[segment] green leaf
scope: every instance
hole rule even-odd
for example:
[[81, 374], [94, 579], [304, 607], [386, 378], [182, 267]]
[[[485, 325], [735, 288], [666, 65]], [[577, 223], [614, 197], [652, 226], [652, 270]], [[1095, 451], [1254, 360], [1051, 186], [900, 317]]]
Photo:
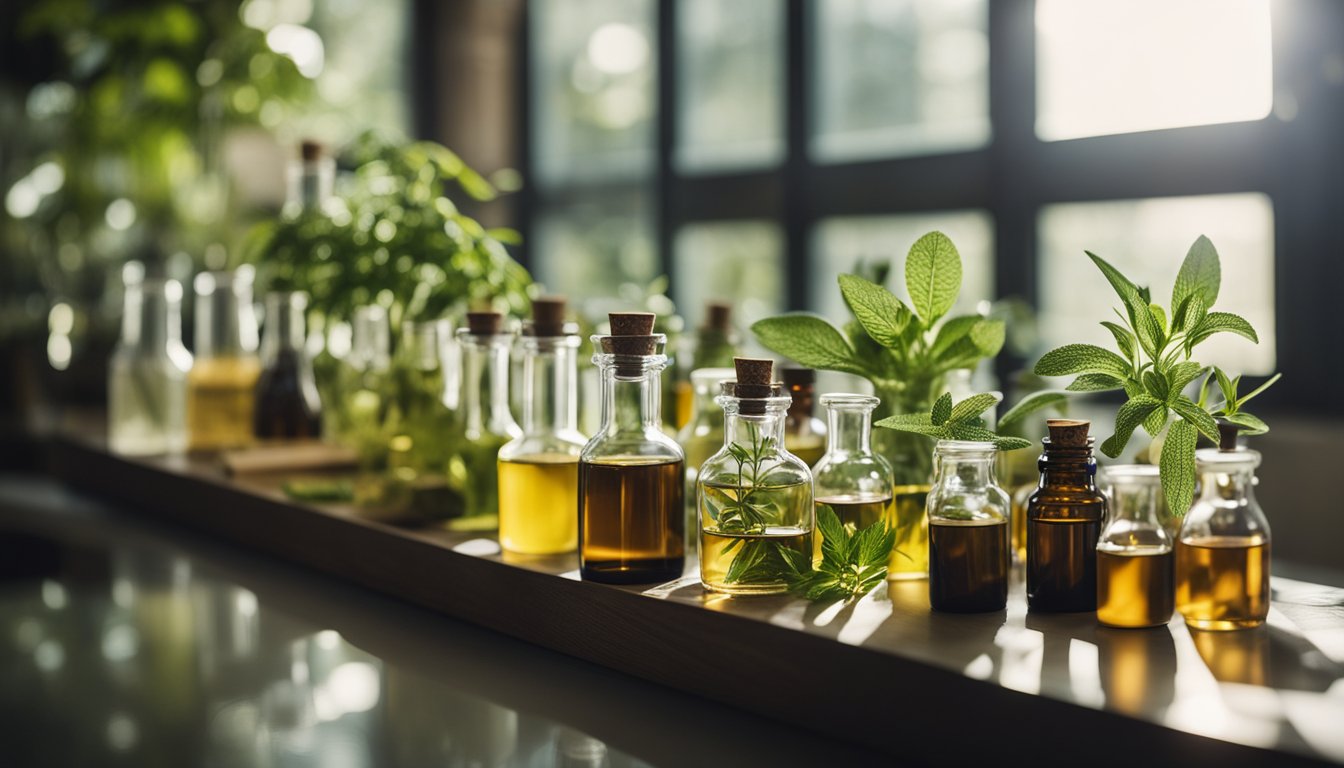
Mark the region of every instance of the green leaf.
[[954, 405], [949, 421], [953, 423], [963, 422], [978, 416], [988, 409], [996, 405], [1001, 400], [999, 396], [988, 393], [981, 393], [970, 396]]
[[935, 231], [923, 236], [912, 245], [905, 262], [905, 274], [907, 289], [916, 312], [922, 320], [925, 327], [929, 328], [953, 306], [961, 288], [962, 266], [959, 253], [949, 238], [943, 233]]
[[1157, 323], [1158, 328], [1162, 331], [1164, 338], [1168, 331], [1168, 326], [1165, 312], [1161, 306], [1154, 303], [1150, 303], [1148, 308], [1151, 315]]
[[998, 430], [1008, 429], [1022, 420], [1027, 416], [1044, 409], [1066, 402], [1068, 397], [1064, 392], [1046, 390], [1033, 393], [1024, 398], [1006, 412], [998, 421]]
[[1117, 346], [1125, 358], [1132, 361], [1136, 358], [1137, 341], [1132, 333], [1126, 328], [1116, 323], [1109, 321], [1102, 321], [1101, 324], [1111, 332], [1115, 339]]
[[1221, 368], [1214, 366], [1214, 372], [1225, 403], [1225, 408], [1229, 410], [1235, 410], [1235, 405], [1237, 401], [1237, 395], [1236, 386], [1233, 382]]
[[931, 414], [931, 424], [937, 426], [941, 426], [947, 422], [952, 413], [952, 399], [950, 393], [945, 393], [938, 398], [933, 407]]
[[1220, 438], [1217, 424], [1213, 417], [1188, 398], [1181, 396], [1171, 402], [1170, 406], [1183, 420], [1192, 424], [1200, 433], [1217, 443]]
[[1182, 264], [1173, 287], [1171, 307], [1180, 307], [1185, 300], [1192, 296], [1198, 296], [1206, 309], [1215, 305], [1220, 290], [1221, 274], [1219, 255], [1211, 242], [1205, 235], [1200, 235], [1190, 248]]
[[1201, 408], [1205, 408], [1207, 404], [1208, 387], [1210, 382], [1214, 377], [1213, 369], [1209, 369], [1202, 382], [1199, 389], [1197, 403]]
[[1090, 344], [1068, 344], [1047, 352], [1036, 364], [1034, 371], [1037, 375], [1048, 376], [1059, 376], [1083, 373], [1094, 373], [1107, 374], [1120, 378], [1126, 377], [1130, 370], [1129, 362], [1109, 350]]
[[1088, 392], [1109, 391], [1125, 388], [1125, 380], [1106, 374], [1083, 374], [1075, 378], [1065, 389], [1070, 392]]
[[864, 362], [854, 357], [852, 348], [840, 332], [820, 317], [806, 314], [790, 314], [761, 320], [752, 325], [752, 329], [764, 347], [809, 367], [828, 370], [833, 370], [865, 376], [870, 375], [871, 370]]
[[1010, 436], [1004, 437], [997, 437], [992, 441], [997, 449], [1002, 452], [1018, 450], [1032, 447], [1035, 443], [1024, 438]]
[[1196, 479], [1195, 474], [1195, 450], [1197, 439], [1196, 427], [1183, 420], [1178, 420], [1172, 424], [1162, 448], [1160, 460], [1160, 475], [1169, 510], [1177, 517], [1183, 517], [1192, 502]]
[[1204, 369], [1199, 362], [1192, 361], [1186, 361], [1175, 365], [1168, 371], [1167, 376], [1169, 387], [1168, 400], [1180, 395], [1186, 387], [1202, 373]]
[[1136, 428], [1156, 409], [1163, 406], [1162, 402], [1148, 395], [1140, 395], [1129, 400], [1118, 410], [1115, 422], [1115, 433], [1102, 444], [1102, 453], [1112, 458], [1116, 458], [1124, 450]]
[[824, 558], [833, 560], [843, 558], [844, 554], [848, 547], [849, 537], [835, 512], [828, 506], [824, 505], [818, 509], [816, 519], [817, 529], [822, 535], [822, 553]]
[[1281, 373], [1276, 373], [1261, 385], [1251, 392], [1244, 396], [1239, 397], [1236, 401], [1237, 408], [1262, 393], [1280, 379], [1282, 375]]
[[1242, 427], [1242, 433], [1249, 436], [1263, 434], [1269, 430], [1268, 425], [1261, 419], [1245, 411], [1238, 411], [1238, 412], [1224, 416], [1224, 420]]
[[[1086, 254], [1100, 270], [1127, 307], [1132, 306], [1133, 302], [1142, 298], [1138, 287], [1105, 260], [1089, 251], [1085, 251]], [[1131, 316], [1131, 322], [1135, 319]], [[1146, 300], [1142, 303], [1147, 304]]]
[[1206, 316], [1209, 308], [1201, 294], [1196, 293], [1186, 297], [1176, 311], [1176, 315], [1173, 319], [1173, 333], [1192, 328]]
[[1158, 371], [1152, 369], [1145, 371], [1142, 375], [1142, 380], [1148, 393], [1159, 400], [1164, 401], [1168, 398], [1168, 386], [1166, 378]]
[[930, 348], [930, 354], [935, 358], [940, 357], [956, 343], [968, 336], [974, 326], [984, 320], [983, 316], [975, 315], [961, 315], [948, 319], [940, 326], [934, 342]]
[[1125, 304], [1127, 314], [1141, 348], [1148, 353], [1149, 357], [1155, 359], [1161, 348], [1164, 335], [1149, 307], [1150, 301], [1145, 290], [1139, 288], [1110, 264], [1100, 257], [1090, 252], [1086, 252], [1088, 256], [1101, 271]]
[[1169, 409], [1164, 402], [1144, 419], [1143, 426], [1146, 432], [1150, 435], [1156, 437], [1166, 425]]
[[881, 345], [891, 348], [900, 344], [901, 335], [910, 319], [909, 311], [901, 301], [885, 288], [856, 275], [842, 274], [839, 278], [840, 289], [844, 300], [868, 334]]
[[1201, 342], [1216, 333], [1225, 332], [1230, 332], [1248, 339], [1258, 344], [1258, 334], [1247, 320], [1237, 315], [1225, 312], [1209, 312], [1190, 333], [1190, 347]]

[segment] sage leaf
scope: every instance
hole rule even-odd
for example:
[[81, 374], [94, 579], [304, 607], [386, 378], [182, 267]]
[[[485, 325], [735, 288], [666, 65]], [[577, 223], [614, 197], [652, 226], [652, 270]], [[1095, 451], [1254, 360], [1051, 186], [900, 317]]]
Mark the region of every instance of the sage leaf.
[[1263, 434], [1269, 430], [1268, 425], [1261, 419], [1249, 413], [1242, 411], [1222, 417], [1227, 421], [1242, 427], [1242, 433], [1249, 436]]
[[952, 412], [952, 399], [950, 393], [943, 393], [934, 404], [931, 413], [931, 423], [935, 426], [941, 426], [946, 423], [951, 416]]
[[1172, 423], [1162, 448], [1159, 466], [1159, 473], [1169, 509], [1176, 517], [1183, 517], [1192, 503], [1196, 479], [1195, 454], [1197, 432], [1194, 426], [1182, 419]]
[[1225, 312], [1210, 312], [1203, 319], [1190, 333], [1190, 337], [1193, 343], [1197, 344], [1215, 333], [1226, 332], [1234, 333], [1258, 344], [1258, 334], [1248, 321], [1237, 315]]
[[1070, 392], [1090, 392], [1109, 391], [1125, 388], [1125, 380], [1106, 374], [1081, 374], [1065, 388]]
[[1109, 457], [1116, 458], [1124, 450], [1134, 431], [1144, 420], [1152, 412], [1164, 404], [1152, 396], [1142, 394], [1130, 399], [1122, 405], [1117, 414], [1115, 424], [1115, 433], [1102, 444], [1102, 452]]
[[949, 421], [953, 423], [964, 422], [980, 415], [986, 410], [999, 402], [1000, 396], [988, 393], [981, 393], [972, 395], [955, 404], [952, 409]]
[[879, 344], [888, 347], [898, 344], [909, 318], [909, 311], [901, 301], [885, 288], [856, 275], [842, 274], [839, 278], [839, 285], [844, 300], [867, 333]]
[[951, 240], [942, 232], [934, 231], [923, 236], [913, 244], [907, 256], [905, 267], [905, 277], [908, 292], [915, 310], [926, 328], [931, 328], [936, 321], [951, 309], [960, 291], [962, 279], [962, 266], [959, 254]]
[[[1009, 429], [1030, 415], [1039, 411], [1062, 403], [1067, 400], [1067, 395], [1061, 392], [1046, 390], [1032, 393], [1020, 401], [1005, 413], [998, 421], [998, 428], [1002, 430]], [[1119, 387], [1118, 380], [1114, 389]]]
[[1170, 404], [1171, 409], [1185, 421], [1192, 424], [1198, 431], [1217, 443], [1220, 438], [1217, 424], [1214, 418], [1188, 398], [1182, 396], [1174, 399]]
[[854, 357], [851, 346], [840, 332], [818, 316], [806, 314], [789, 314], [761, 320], [752, 325], [752, 330], [766, 348], [809, 367], [845, 372], [865, 376], [871, 373], [870, 368], [862, 361]]
[[1186, 361], [1175, 365], [1167, 373], [1168, 385], [1168, 400], [1172, 399], [1182, 394], [1183, 390], [1203, 372], [1204, 368], [1200, 363], [1193, 361]]
[[1116, 323], [1109, 321], [1102, 321], [1101, 324], [1111, 332], [1121, 353], [1132, 362], [1136, 358], [1137, 342], [1133, 334], [1126, 328]]
[[1221, 276], [1220, 259], [1214, 246], [1206, 236], [1200, 235], [1191, 246], [1182, 264], [1173, 287], [1171, 306], [1178, 309], [1188, 297], [1197, 296], [1202, 300], [1204, 307], [1212, 307], [1216, 302], [1220, 289]]
[[1036, 364], [1034, 370], [1037, 375], [1048, 376], [1059, 376], [1084, 373], [1094, 373], [1107, 374], [1120, 378], [1126, 377], [1130, 370], [1130, 363], [1112, 351], [1090, 344], [1068, 344], [1047, 352]]

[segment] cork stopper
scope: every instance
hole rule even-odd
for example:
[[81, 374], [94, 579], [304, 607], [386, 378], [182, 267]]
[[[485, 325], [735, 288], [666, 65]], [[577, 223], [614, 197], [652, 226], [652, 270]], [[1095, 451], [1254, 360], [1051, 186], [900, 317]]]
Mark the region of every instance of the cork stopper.
[[526, 335], [542, 337], [565, 336], [565, 316], [567, 305], [565, 297], [561, 296], [545, 296], [534, 299], [532, 303], [532, 321], [523, 329]]
[[321, 143], [311, 139], [305, 139], [300, 144], [300, 155], [302, 160], [306, 162], [312, 162], [321, 158], [324, 153], [324, 148]]
[[1055, 419], [1047, 419], [1047, 425], [1049, 432], [1049, 439], [1051, 447], [1076, 448], [1087, 448], [1090, 444], [1089, 430], [1090, 422], [1086, 420], [1064, 419], [1057, 418]]
[[816, 377], [816, 373], [814, 369], [795, 366], [790, 366], [781, 368], [781, 376], [784, 384], [788, 389], [793, 390], [799, 388], [809, 388], [815, 385]]
[[764, 398], [770, 397], [773, 393], [772, 381], [773, 361], [768, 359], [757, 359], [736, 357], [734, 361], [736, 372], [736, 384], [733, 392], [742, 401], [740, 405], [741, 412], [745, 414], [761, 414], [765, 412]]
[[726, 333], [731, 330], [732, 303], [720, 301], [713, 301], [706, 304], [706, 329]]
[[501, 332], [503, 317], [499, 312], [467, 312], [467, 326], [469, 334], [480, 336], [494, 335]]
[[655, 315], [651, 313], [637, 312], [609, 312], [609, 321], [611, 328], [611, 336], [602, 337], [603, 351], [610, 354], [625, 355], [654, 355], [658, 341], [653, 334]]
[[1239, 450], [1238, 441], [1238, 434], [1240, 430], [1240, 426], [1226, 421], [1218, 420], [1218, 427], [1220, 439], [1219, 444], [1219, 450], [1223, 452], [1232, 452]]

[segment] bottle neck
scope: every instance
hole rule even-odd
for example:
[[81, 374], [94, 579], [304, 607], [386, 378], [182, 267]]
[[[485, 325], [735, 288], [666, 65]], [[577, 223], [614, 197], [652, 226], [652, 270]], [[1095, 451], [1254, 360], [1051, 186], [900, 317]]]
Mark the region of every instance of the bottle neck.
[[1041, 486], [1083, 486], [1090, 490], [1096, 491], [1096, 462], [1090, 447], [1072, 448], [1050, 445], [1047, 439], [1044, 444], [1046, 448], [1038, 461]]
[[828, 408], [827, 419], [827, 453], [853, 453], [866, 454], [871, 453], [871, 409], [852, 409]]
[[197, 296], [196, 333], [196, 354], [202, 357], [246, 357], [256, 354], [258, 346], [256, 318], [252, 304], [251, 284], [235, 285], [226, 281], [214, 287], [213, 292]]
[[724, 446], [736, 444], [745, 448], [768, 441], [773, 441], [777, 451], [783, 448], [787, 410], [781, 407], [767, 407], [765, 414], [744, 415], [734, 407], [725, 407], [724, 412], [725, 429], [724, 436]]
[[1107, 514], [1111, 522], [1123, 520], [1135, 523], [1145, 523], [1161, 528], [1160, 512], [1164, 503], [1163, 490], [1159, 479], [1153, 479], [1122, 481], [1111, 480], [1110, 484]]
[[1217, 467], [1218, 468], [1200, 467], [1200, 497], [1206, 500], [1235, 501], [1233, 502], [1249, 501], [1254, 498], [1255, 477], [1253, 468], [1247, 466], [1231, 468]]
[[304, 313], [306, 306], [303, 294], [281, 292], [268, 294], [266, 298], [266, 323], [262, 340], [261, 350], [263, 362], [269, 364], [281, 353], [294, 354], [302, 357], [301, 353], [305, 346], [305, 326]]
[[141, 353], [161, 353], [171, 344], [181, 344], [180, 302], [167, 297], [164, 290], [139, 286], [126, 288], [121, 336], [123, 346]]
[[642, 366], [638, 371], [631, 369], [628, 363], [617, 364], [610, 362], [601, 363], [602, 401], [601, 419], [603, 432], [614, 432], [652, 430], [660, 429], [662, 424], [660, 374], [666, 363], [666, 358], [660, 355], [647, 356]]
[[523, 340], [524, 352], [522, 366], [523, 383], [522, 422], [521, 426], [525, 435], [575, 431], [577, 427], [577, 337], [558, 337], [554, 338], [528, 338]]
[[934, 483], [941, 488], [974, 489], [987, 488], [997, 484], [994, 472], [996, 452], [991, 448], [971, 451], [938, 452]]
[[315, 160], [297, 160], [289, 167], [289, 181], [285, 210], [292, 215], [304, 214], [322, 210], [327, 200], [334, 195], [335, 164], [334, 158], [322, 157]]
[[518, 431], [509, 411], [508, 375], [509, 361], [507, 336], [480, 336], [464, 335], [463, 340], [463, 354], [462, 405], [467, 439], [475, 439], [486, 432], [500, 436], [511, 436]]

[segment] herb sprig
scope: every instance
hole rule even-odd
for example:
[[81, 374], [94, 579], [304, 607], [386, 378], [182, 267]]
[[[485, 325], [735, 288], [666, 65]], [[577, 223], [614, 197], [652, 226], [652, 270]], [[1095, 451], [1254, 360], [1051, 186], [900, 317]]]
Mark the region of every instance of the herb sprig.
[[1223, 400], [1222, 405], [1210, 411], [1214, 417], [1236, 425], [1242, 433], [1249, 436], [1263, 434], [1269, 430], [1268, 425], [1261, 419], [1241, 409], [1245, 403], [1262, 393], [1281, 378], [1281, 374], [1276, 374], [1248, 394], [1239, 397], [1238, 392], [1241, 376], [1231, 378], [1216, 365], [1204, 380], [1200, 388], [1198, 404], [1201, 408], [1208, 408], [1207, 402], [1210, 382], [1215, 377]]
[[784, 576], [792, 592], [813, 601], [848, 600], [862, 597], [885, 580], [889, 556], [895, 542], [896, 531], [880, 520], [865, 528], [851, 534], [831, 508], [822, 506], [817, 514], [817, 532], [822, 535], [822, 560], [814, 569], [810, 555], [780, 547], [781, 561], [785, 569]]
[[[919, 434], [938, 439], [989, 442], [1001, 451], [1009, 451], [1030, 447], [1033, 442], [1019, 437], [1001, 436], [988, 429], [982, 414], [1001, 400], [998, 395], [987, 393], [975, 394], [953, 405], [951, 393], [945, 393], [938, 398], [929, 413], [900, 414], [877, 421], [874, 426], [901, 431]], [[1036, 408], [1044, 407], [1046, 400], [1036, 401]]]

